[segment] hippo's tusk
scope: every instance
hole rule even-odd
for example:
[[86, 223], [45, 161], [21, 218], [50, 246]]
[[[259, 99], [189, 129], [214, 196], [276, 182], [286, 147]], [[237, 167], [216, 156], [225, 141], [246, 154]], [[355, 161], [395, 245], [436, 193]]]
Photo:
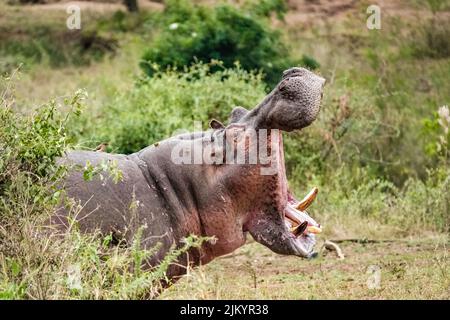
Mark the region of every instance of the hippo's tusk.
[[[298, 226], [302, 224], [303, 222], [307, 222], [308, 226], [307, 231], [311, 233], [315, 233], [316, 234], [321, 232], [321, 228], [319, 224], [312, 219], [306, 212], [300, 211], [296, 209], [292, 206], [288, 204], [285, 209], [285, 217], [287, 220], [292, 222], [292, 224], [290, 225]], [[293, 230], [292, 228], [291, 231]]]
[[293, 224], [298, 225], [299, 225], [303, 222], [294, 214], [296, 210], [292, 207], [289, 204], [286, 208], [285, 213], [285, 217], [289, 220], [293, 222]]
[[314, 226], [309, 226], [308, 225], [307, 230], [309, 233], [318, 234], [322, 232], [322, 229], [318, 227]]
[[309, 222], [305, 221], [299, 225], [295, 227], [291, 228], [291, 232], [297, 237], [303, 234], [308, 227], [308, 223]]
[[298, 205], [296, 207], [297, 210], [302, 211], [306, 210], [316, 198], [318, 191], [318, 189], [319, 188], [315, 187], [304, 197], [304, 199], [300, 201]]

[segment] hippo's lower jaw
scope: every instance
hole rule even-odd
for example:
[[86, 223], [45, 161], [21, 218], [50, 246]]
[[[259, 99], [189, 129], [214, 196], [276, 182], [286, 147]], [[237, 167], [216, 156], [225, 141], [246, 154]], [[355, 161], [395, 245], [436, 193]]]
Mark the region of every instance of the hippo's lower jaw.
[[315, 188], [301, 201], [296, 200], [289, 191], [282, 219], [279, 223], [268, 215], [259, 216], [252, 219], [244, 226], [244, 231], [249, 231], [256, 241], [266, 246], [278, 254], [291, 255], [307, 258], [314, 256], [314, 248], [316, 241], [316, 234], [321, 232], [321, 226], [304, 211], [313, 201], [317, 193], [317, 188]]

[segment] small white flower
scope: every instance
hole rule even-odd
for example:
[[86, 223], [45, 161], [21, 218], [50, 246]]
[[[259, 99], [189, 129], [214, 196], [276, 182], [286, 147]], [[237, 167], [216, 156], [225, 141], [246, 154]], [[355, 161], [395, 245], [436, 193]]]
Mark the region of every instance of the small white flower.
[[172, 30], [176, 30], [179, 26], [179, 24], [177, 23], [173, 23], [169, 25], [169, 29]]
[[450, 111], [448, 106], [444, 105], [445, 106], [440, 107], [438, 111], [439, 116], [443, 119], [447, 120], [447, 122], [450, 122]]

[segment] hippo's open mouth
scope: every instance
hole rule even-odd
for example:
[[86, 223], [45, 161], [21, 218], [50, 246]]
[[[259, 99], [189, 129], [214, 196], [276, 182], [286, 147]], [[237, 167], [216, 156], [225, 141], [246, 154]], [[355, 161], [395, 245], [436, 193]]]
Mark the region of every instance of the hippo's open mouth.
[[272, 158], [267, 166], [262, 165], [261, 175], [274, 174], [272, 178], [261, 177], [261, 185], [271, 187], [260, 189], [260, 196], [265, 195], [262, 206], [255, 208], [255, 212], [245, 224], [244, 229], [249, 231], [255, 240], [264, 245], [276, 253], [304, 257], [310, 257], [314, 255], [315, 235], [321, 231], [320, 225], [305, 212], [307, 208], [317, 195], [317, 188], [313, 189], [303, 200], [299, 201], [289, 192], [285, 167], [282, 137], [277, 130], [289, 132], [302, 129], [310, 125], [317, 117], [320, 110], [323, 90], [325, 79], [304, 68], [291, 68], [283, 73], [282, 80], [264, 100], [253, 110], [248, 111], [239, 106], [233, 110], [229, 128], [234, 125], [245, 126], [264, 134], [264, 129], [270, 130], [270, 143], [276, 145], [272, 148], [267, 145], [258, 146], [259, 150], [268, 150], [267, 154], [275, 154], [277, 159]]
[[322, 232], [321, 226], [312, 218], [308, 214], [305, 210], [309, 207], [316, 197], [319, 189], [315, 187], [301, 201], [297, 200], [288, 190], [287, 202], [284, 213], [284, 221], [286, 226], [290, 232], [292, 244], [295, 246], [299, 254], [305, 257], [311, 257], [313, 254], [313, 248], [316, 242], [315, 235]]
[[308, 214], [306, 210], [314, 200], [318, 192], [318, 188], [314, 188], [303, 200], [299, 201], [288, 190], [282, 214], [280, 215], [278, 210], [270, 211], [268, 214], [260, 215], [250, 220], [245, 226], [245, 231], [249, 231], [255, 240], [264, 245], [276, 253], [288, 255], [294, 255], [306, 258], [310, 258], [315, 256], [314, 248], [316, 241], [316, 235], [322, 231], [321, 226], [312, 218]]

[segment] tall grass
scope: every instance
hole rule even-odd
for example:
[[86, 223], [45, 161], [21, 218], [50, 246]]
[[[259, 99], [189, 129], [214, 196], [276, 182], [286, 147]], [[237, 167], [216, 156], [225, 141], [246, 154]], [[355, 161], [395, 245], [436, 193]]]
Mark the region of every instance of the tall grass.
[[[165, 274], [170, 264], [176, 262], [177, 258], [191, 248], [200, 246], [206, 239], [193, 236], [186, 239], [183, 246], [172, 250], [159, 265], [151, 269], [143, 269], [144, 262], [155, 253], [154, 249], [142, 249], [139, 231], [130, 245], [113, 245], [111, 237], [97, 233], [87, 235], [79, 232], [75, 220], [66, 231], [53, 232], [47, 227], [50, 216], [54, 214], [64, 192], [57, 187], [69, 168], [55, 164], [55, 160], [63, 154], [71, 144], [66, 129], [67, 119], [77, 116], [85, 98], [84, 92], [80, 91], [64, 101], [64, 106], [59, 105], [53, 100], [32, 114], [21, 115], [12, 111], [14, 100], [10, 84], [7, 80], [1, 95], [0, 122], [0, 299], [124, 299], [153, 298], [160, 292], [162, 283], [170, 283]], [[67, 206], [75, 216], [79, 208], [67, 202]], [[72, 111], [65, 115], [58, 111], [63, 107]]]

